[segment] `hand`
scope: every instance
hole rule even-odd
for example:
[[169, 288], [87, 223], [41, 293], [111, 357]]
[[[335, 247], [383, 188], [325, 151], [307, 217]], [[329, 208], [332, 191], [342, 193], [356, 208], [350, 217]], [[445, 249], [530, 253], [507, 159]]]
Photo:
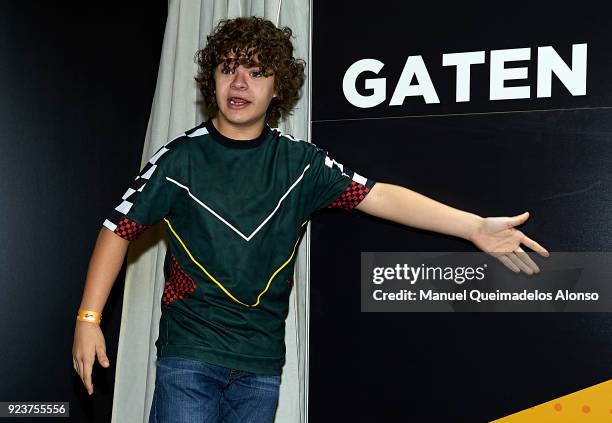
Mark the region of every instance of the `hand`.
[[73, 366], [75, 370], [79, 375], [89, 395], [93, 395], [92, 370], [97, 354], [99, 364], [108, 369], [110, 365], [106, 352], [105, 340], [99, 324], [81, 321], [77, 321], [76, 324], [72, 356], [73, 354]]
[[538, 273], [540, 269], [519, 245], [523, 244], [542, 256], [549, 257], [548, 251], [514, 227], [523, 223], [529, 218], [529, 212], [523, 214], [511, 217], [490, 217], [482, 219], [479, 224], [473, 232], [470, 240], [481, 250], [499, 259], [502, 263], [513, 271], [518, 272], [522, 271], [530, 275], [534, 273]]

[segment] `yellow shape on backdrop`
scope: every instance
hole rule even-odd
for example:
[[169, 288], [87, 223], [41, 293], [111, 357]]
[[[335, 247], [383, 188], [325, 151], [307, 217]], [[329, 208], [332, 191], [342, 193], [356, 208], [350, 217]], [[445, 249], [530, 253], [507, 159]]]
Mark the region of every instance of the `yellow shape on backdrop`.
[[496, 420], [490, 423], [580, 423], [584, 422], [603, 423], [608, 422], [612, 423], [612, 380], [610, 380], [576, 392], [553, 400], [530, 408], [500, 419]]

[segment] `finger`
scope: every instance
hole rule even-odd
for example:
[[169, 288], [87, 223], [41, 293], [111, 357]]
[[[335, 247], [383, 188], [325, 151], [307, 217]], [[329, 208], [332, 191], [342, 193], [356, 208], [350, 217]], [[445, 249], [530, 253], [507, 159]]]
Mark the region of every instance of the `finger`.
[[532, 270], [532, 272], [539, 273], [540, 271], [539, 267], [537, 265], [521, 247], [517, 247], [517, 249], [515, 253], [520, 260]]
[[507, 267], [511, 270], [516, 273], [520, 272], [520, 270], [509, 258], [504, 255], [500, 256], [497, 258]]
[[97, 354], [98, 360], [100, 365], [104, 367], [108, 367], [110, 366], [110, 362], [106, 354], [105, 348], [103, 346], [99, 346], [97, 350]]
[[93, 392], [93, 385], [91, 376], [92, 372], [93, 362], [88, 361], [83, 363], [84, 365], [84, 379], [85, 387], [87, 390], [90, 396]]
[[82, 359], [77, 361], [78, 365], [78, 372], [79, 376], [85, 386], [84, 371], [84, 367]]
[[530, 275], [533, 274], [533, 270], [532, 270], [514, 253], [508, 253], [507, 256], [516, 266], [520, 268], [520, 270]]
[[526, 246], [532, 250], [545, 257], [549, 257], [550, 253], [543, 247], [539, 244], [533, 240], [526, 236], [523, 237], [522, 243]]
[[507, 222], [507, 228], [511, 228], [515, 226], [517, 226], [523, 223], [527, 220], [529, 216], [529, 212], [525, 212], [525, 213], [511, 217]]

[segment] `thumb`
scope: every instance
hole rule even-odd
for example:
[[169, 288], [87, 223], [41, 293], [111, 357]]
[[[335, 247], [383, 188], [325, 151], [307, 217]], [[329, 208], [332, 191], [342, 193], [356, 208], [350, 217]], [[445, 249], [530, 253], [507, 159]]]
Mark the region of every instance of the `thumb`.
[[105, 351], [101, 348], [97, 351], [98, 360], [101, 366], [102, 365], [104, 367], [108, 367], [110, 366], [110, 362], [107, 356]]
[[509, 218], [509, 220], [507, 220], [507, 227], [510, 228], [517, 226], [525, 222], [529, 217], [529, 212], [524, 212], [523, 214], [514, 216]]

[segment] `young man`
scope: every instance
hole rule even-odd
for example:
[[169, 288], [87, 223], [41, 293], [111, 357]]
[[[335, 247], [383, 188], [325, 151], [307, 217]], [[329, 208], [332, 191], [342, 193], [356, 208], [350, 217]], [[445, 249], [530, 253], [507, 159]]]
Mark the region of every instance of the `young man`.
[[519, 246], [523, 244], [547, 257], [545, 249], [513, 227], [527, 220], [528, 213], [512, 217], [486, 218], [451, 208], [400, 186], [374, 182], [333, 161], [324, 150], [270, 128], [289, 114], [297, 102], [304, 77], [304, 63], [292, 57], [291, 31], [258, 18], [239, 18], [221, 22], [197, 56], [200, 69], [196, 78], [208, 109], [209, 120], [166, 143], [149, 161], [103, 225], [92, 256], [76, 328], [73, 355], [74, 364], [90, 395], [94, 392], [90, 374], [96, 355], [102, 367], [109, 365], [99, 324], [100, 314], [120, 268], [129, 242], [157, 221], [163, 220], [168, 230], [169, 242], [165, 264], [166, 281], [161, 302], [162, 314], [157, 342], [157, 369], [155, 391], [150, 416], [152, 422], [180, 422], [185, 421], [272, 422], [277, 405], [281, 371], [285, 360], [284, 323], [287, 313], [296, 248], [312, 213], [323, 208], [354, 209], [403, 224], [468, 239], [516, 272], [536, 273], [540, 270]]

